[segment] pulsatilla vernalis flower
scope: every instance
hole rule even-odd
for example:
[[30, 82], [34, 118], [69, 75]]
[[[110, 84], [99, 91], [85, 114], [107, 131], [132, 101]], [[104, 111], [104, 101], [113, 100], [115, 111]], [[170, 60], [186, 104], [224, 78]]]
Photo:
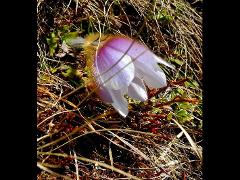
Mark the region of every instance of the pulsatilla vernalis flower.
[[148, 99], [145, 84], [152, 88], [159, 88], [167, 86], [166, 76], [158, 64], [159, 63], [167, 66], [173, 68], [173, 66], [151, 52], [151, 50], [139, 42], [128, 37], [115, 35], [105, 36], [106, 35], [93, 34], [86, 38], [83, 45], [86, 54], [92, 63], [94, 79], [98, 85], [98, 93], [101, 99], [106, 102], [111, 104], [122, 116], [126, 117], [128, 113], [128, 102], [125, 95], [140, 101], [144, 101]]

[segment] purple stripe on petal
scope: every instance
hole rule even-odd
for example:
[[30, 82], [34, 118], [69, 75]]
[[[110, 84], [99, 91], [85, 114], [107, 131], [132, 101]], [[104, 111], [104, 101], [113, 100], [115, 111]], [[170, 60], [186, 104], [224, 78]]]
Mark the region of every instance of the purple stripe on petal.
[[136, 76], [130, 85], [128, 89], [128, 95], [133, 98], [137, 100], [144, 101], [146, 101], [148, 98], [146, 88], [143, 82], [144, 81], [138, 78]]
[[124, 87], [129, 86], [134, 77], [134, 66], [131, 59], [129, 55], [124, 55], [124, 53], [118, 51], [112, 48], [105, 46], [103, 46], [98, 53], [98, 55], [94, 63], [96, 70], [95, 76], [97, 76], [96, 78], [100, 83], [109, 88], [116, 90], [120, 89]]

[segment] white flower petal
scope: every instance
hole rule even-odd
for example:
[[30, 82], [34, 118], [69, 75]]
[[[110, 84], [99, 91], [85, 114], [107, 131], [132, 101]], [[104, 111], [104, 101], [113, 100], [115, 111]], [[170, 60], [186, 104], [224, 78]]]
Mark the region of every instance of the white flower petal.
[[112, 47], [103, 46], [100, 50], [96, 59], [95, 60], [94, 65], [96, 69], [95, 76], [98, 82], [103, 85], [107, 87], [116, 90], [122, 89], [121, 88], [129, 86], [134, 77], [134, 64], [133, 64], [130, 56], [126, 55], [123, 53], [111, 48]]
[[[165, 73], [162, 70], [158, 65], [155, 60], [154, 57], [156, 57], [154, 54], [149, 51], [148, 51], [143, 54], [144, 55], [140, 57], [135, 61], [134, 62], [135, 68], [135, 72], [137, 76], [137, 77], [141, 78], [145, 81], [148, 86], [155, 88], [159, 88], [164, 87], [167, 85]], [[144, 63], [144, 62], [148, 62], [149, 63]]]
[[133, 62], [136, 67], [145, 67], [149, 69], [151, 69], [157, 71], [159, 67], [157, 63], [161, 63], [167, 66], [171, 66], [172, 68], [172, 65], [171, 65], [165, 61], [158, 57], [149, 50], [147, 50], [138, 57], [136, 58], [138, 59], [134, 59]]
[[144, 80], [149, 87], [156, 88], [161, 88], [167, 86], [166, 77], [164, 73], [159, 71], [157, 71], [154, 76], [147, 76], [149, 75], [144, 76]]
[[112, 105], [119, 113], [121, 115], [124, 117], [126, 117], [128, 113], [128, 103], [123, 93], [125, 93], [121, 90], [109, 90], [109, 92], [111, 95], [113, 102], [112, 104], [111, 102]]
[[136, 76], [128, 88], [128, 95], [133, 98], [137, 100], [144, 101], [146, 101], [148, 98], [146, 88], [143, 82], [144, 81], [138, 78]]
[[161, 58], [155, 55], [153, 57], [156, 61], [157, 62], [169, 67], [173, 69], [175, 69], [175, 66], [167, 62]]
[[159, 68], [157, 71], [149, 69], [145, 69], [145, 72], [144, 69], [140, 68], [141, 69], [137, 68], [136, 67], [136, 71], [137, 77], [142, 78], [143, 78], [143, 79], [147, 85], [148, 86], [154, 88], [161, 88], [167, 86], [167, 83], [165, 73]]

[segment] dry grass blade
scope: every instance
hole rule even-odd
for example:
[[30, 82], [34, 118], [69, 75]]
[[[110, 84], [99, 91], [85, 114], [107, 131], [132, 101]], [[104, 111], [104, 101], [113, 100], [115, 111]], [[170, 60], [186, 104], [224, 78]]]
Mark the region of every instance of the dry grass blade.
[[202, 159], [202, 153], [199, 149], [196, 144], [188, 133], [182, 126], [182, 125], [178, 123], [175, 119], [172, 119], [182, 131], [188, 140], [191, 145], [193, 149], [196, 153], [197, 155], [200, 159], [201, 161]]
[[[97, 161], [92, 160], [84, 157], [77, 157], [79, 156], [76, 157], [79, 161], [83, 161], [85, 162], [94, 164], [96, 166], [100, 166], [114, 171], [127, 177], [131, 179], [137, 180], [141, 180], [141, 179], [137, 177], [123, 171], [115, 167], [108, 165], [108, 164]], [[61, 157], [70, 158], [74, 159], [75, 157], [67, 154], [56, 153], [42, 152], [38, 152], [39, 156], [40, 154], [42, 155], [46, 155], [57, 156]]]
[[142, 152], [137, 148], [132, 145], [128, 142], [122, 138], [120, 137], [116, 134], [110, 131], [109, 131], [112, 135], [121, 141], [129, 147], [137, 154], [144, 158], [145, 160], [149, 160], [149, 157], [148, 157]]
[[109, 156], [111, 164], [112, 167], [113, 165], [113, 157], [111, 147], [109, 145]]
[[72, 180], [74, 179], [70, 178], [67, 176], [62, 175], [51, 170], [43, 165], [42, 163], [38, 162], [37, 161], [37, 166], [41, 169], [49, 173], [58, 177], [64, 178], [64, 179], [68, 180]]
[[77, 180], [80, 180], [79, 175], [79, 170], [77, 160], [77, 156], [75, 151], [74, 152], [73, 151], [74, 155], [75, 160], [74, 158], [75, 162], [76, 174]]

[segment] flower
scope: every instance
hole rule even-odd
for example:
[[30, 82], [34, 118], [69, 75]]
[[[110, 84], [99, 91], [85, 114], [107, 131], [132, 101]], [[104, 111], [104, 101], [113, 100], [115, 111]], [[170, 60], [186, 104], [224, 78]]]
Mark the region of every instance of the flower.
[[128, 113], [128, 102], [124, 95], [128, 95], [130, 97], [140, 101], [146, 101], [148, 98], [145, 84], [150, 87], [155, 88], [160, 88], [167, 85], [165, 74], [159, 66], [158, 62], [171, 68], [175, 68], [173, 66], [151, 52], [151, 50], [139, 42], [130, 38], [123, 36], [116, 36], [112, 35], [108, 36], [102, 35], [102, 37], [97, 33], [86, 38], [83, 46], [85, 50], [86, 55], [91, 57], [93, 60], [93, 76], [99, 86], [98, 93], [101, 99], [105, 102], [109, 103], [124, 117], [126, 117]]

